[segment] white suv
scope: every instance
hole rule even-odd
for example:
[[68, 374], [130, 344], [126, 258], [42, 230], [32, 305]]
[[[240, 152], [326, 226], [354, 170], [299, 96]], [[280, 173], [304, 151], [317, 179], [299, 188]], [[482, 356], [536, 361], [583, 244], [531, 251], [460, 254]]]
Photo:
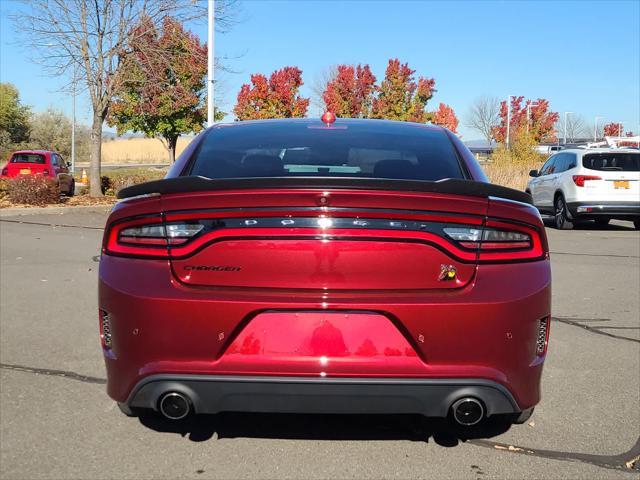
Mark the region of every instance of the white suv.
[[575, 220], [593, 220], [601, 224], [607, 224], [610, 219], [632, 220], [636, 229], [640, 229], [640, 151], [631, 149], [607, 149], [573, 149], [563, 150], [550, 157], [539, 171], [533, 169], [530, 173], [531, 178], [525, 190], [532, 195], [534, 203], [541, 213], [554, 215], [556, 228], [563, 229], [571, 229]]

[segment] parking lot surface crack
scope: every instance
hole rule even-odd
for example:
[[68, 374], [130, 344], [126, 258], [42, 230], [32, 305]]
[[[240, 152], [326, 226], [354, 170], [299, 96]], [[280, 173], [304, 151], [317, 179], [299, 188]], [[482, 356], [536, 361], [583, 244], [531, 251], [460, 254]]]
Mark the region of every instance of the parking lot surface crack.
[[533, 449], [501, 443], [493, 442], [489, 440], [477, 439], [469, 440], [468, 443], [485, 448], [490, 448], [511, 453], [526, 455], [555, 460], [576, 462], [590, 464], [599, 467], [609, 469], [620, 470], [628, 472], [637, 472], [638, 468], [637, 458], [640, 453], [640, 437], [629, 450], [619, 455], [600, 455], [549, 450]]
[[552, 319], [568, 325], [579, 327], [593, 333], [616, 339], [628, 341], [636, 343], [640, 343], [640, 339], [631, 338], [615, 334], [601, 330], [601, 328], [613, 328], [615, 327], [603, 326], [595, 326], [585, 325], [582, 321], [594, 321], [598, 322], [607, 321], [606, 319], [584, 319], [568, 317], [552, 317]]
[[104, 230], [103, 227], [90, 226], [84, 225], [75, 225], [54, 223], [42, 222], [27, 221], [21, 220], [16, 220], [0, 219], [0, 222], [19, 224], [33, 225], [42, 226], [56, 227], [67, 228], [75, 228], [95, 230]]
[[45, 369], [13, 364], [0, 363], [0, 368], [8, 370], [18, 371], [40, 375], [45, 375], [59, 377], [79, 381], [86, 383], [99, 384], [106, 384], [106, 380], [102, 378], [89, 376], [70, 371], [50, 369]]
[[578, 256], [601, 257], [624, 258], [640, 258], [640, 256], [630, 255], [606, 254], [579, 253], [573, 252], [562, 252], [550, 251], [550, 255], [563, 255]]

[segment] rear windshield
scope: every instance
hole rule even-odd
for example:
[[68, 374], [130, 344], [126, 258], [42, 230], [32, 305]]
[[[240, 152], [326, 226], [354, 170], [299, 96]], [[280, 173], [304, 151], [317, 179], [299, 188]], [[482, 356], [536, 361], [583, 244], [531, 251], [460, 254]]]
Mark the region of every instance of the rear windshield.
[[44, 155], [36, 154], [14, 154], [11, 159], [11, 163], [22, 163], [41, 164], [45, 164], [45, 159]]
[[583, 157], [583, 166], [589, 169], [603, 171], [631, 171], [636, 172], [640, 171], [640, 153], [620, 153], [613, 152], [609, 153], [588, 154]]
[[239, 124], [219, 127], [208, 133], [191, 164], [188, 174], [214, 178], [279, 177], [288, 176], [357, 177], [423, 180], [433, 181], [448, 178], [465, 178], [460, 166], [459, 160], [451, 141], [443, 131], [406, 124], [400, 125], [378, 122], [342, 123], [338, 121], [330, 127], [317, 123], [308, 122]]

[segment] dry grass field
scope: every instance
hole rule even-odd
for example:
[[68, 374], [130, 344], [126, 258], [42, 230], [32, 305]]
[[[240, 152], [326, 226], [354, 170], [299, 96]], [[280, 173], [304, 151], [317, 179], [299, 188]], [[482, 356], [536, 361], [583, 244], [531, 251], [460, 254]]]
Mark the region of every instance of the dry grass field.
[[524, 191], [529, 180], [529, 171], [533, 169], [540, 169], [542, 163], [537, 162], [529, 164], [518, 163], [508, 164], [502, 163], [498, 164], [494, 163], [485, 163], [481, 166], [491, 182], [492, 183]]
[[[119, 139], [110, 140], [103, 142], [102, 149], [102, 161], [104, 165], [123, 164], [160, 164], [169, 162], [167, 152], [160, 140], [152, 138], [117, 138]], [[178, 141], [176, 153], [176, 157], [185, 149], [193, 137], [181, 137]]]

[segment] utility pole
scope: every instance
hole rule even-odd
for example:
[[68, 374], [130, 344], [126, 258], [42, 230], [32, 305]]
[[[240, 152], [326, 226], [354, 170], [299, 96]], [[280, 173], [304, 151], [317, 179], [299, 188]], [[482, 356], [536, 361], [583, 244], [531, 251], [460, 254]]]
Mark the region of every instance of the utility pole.
[[598, 141], [597, 140], [598, 124], [598, 120], [604, 118], [601, 116], [595, 116], [594, 127], [594, 142]]
[[513, 95], [508, 95], [506, 104], [507, 106], [507, 113], [506, 134], [506, 148], [509, 149], [510, 145], [510, 132], [511, 110], [511, 98], [515, 96]]
[[566, 145], [567, 141], [567, 121], [568, 115], [572, 114], [574, 112], [564, 112], [564, 145]]
[[215, 0], [208, 0], [208, 70], [207, 93], [207, 126], [210, 127], [214, 124], [214, 70], [215, 66], [214, 47], [215, 5]]
[[622, 122], [618, 122], [618, 137], [622, 137], [622, 131], [623, 123]]

